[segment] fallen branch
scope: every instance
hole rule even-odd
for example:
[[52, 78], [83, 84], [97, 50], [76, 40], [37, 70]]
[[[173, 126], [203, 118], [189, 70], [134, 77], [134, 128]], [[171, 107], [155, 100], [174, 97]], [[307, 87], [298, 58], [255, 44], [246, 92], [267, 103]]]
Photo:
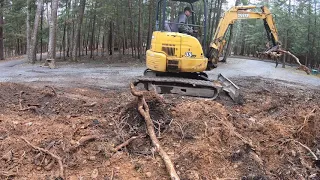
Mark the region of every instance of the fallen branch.
[[138, 138], [141, 138], [141, 136], [134, 136], [132, 137], [121, 144], [117, 146], [112, 150], [115, 152], [116, 152], [123, 148], [124, 147], [128, 146], [132, 141]]
[[26, 111], [31, 110], [36, 111], [37, 109], [37, 107], [35, 106], [29, 106], [31, 107], [23, 108], [19, 109], [19, 111]]
[[132, 85], [132, 82], [130, 86], [132, 95], [138, 97], [138, 109], [139, 113], [143, 116], [145, 120], [148, 133], [153, 145], [154, 145], [159, 154], [163, 160], [165, 164], [167, 170], [170, 176], [171, 180], [180, 180], [180, 179], [176, 172], [173, 164], [170, 158], [166, 152], [162, 148], [154, 130], [154, 125], [149, 113], [149, 108], [147, 104], [143, 95], [143, 92], [139, 92], [136, 90], [135, 89], [133, 83]]
[[289, 51], [281, 50], [283, 49], [278, 49], [277, 52], [288, 54], [290, 56], [294, 58], [297, 63], [298, 65], [299, 63], [299, 68], [296, 69], [300, 69], [304, 71], [309, 75], [311, 72], [309, 68], [304, 65], [301, 64], [298, 58]]
[[76, 144], [68, 149], [67, 152], [71, 152], [76, 150], [81, 146], [85, 145], [87, 142], [97, 139], [102, 138], [99, 136], [95, 135], [91, 135], [89, 136], [85, 136], [81, 137], [79, 141], [77, 142], [76, 143]]
[[83, 107], [94, 107], [97, 103], [98, 102], [94, 102], [90, 104], [84, 104]]
[[64, 179], [64, 168], [62, 162], [62, 158], [56, 155], [45, 149], [32, 145], [28, 140], [23, 137], [20, 138], [25, 141], [28, 145], [32, 147], [32, 148], [47, 154], [51, 156], [52, 158], [56, 159], [59, 165], [59, 177]]
[[3, 176], [7, 178], [7, 179], [11, 177], [18, 175], [17, 174], [9, 172], [4, 171], [0, 171], [0, 177]]
[[298, 144], [304, 148], [309, 151], [309, 153], [313, 156], [315, 161], [316, 161], [320, 160], [318, 158], [312, 150], [307, 146], [296, 140], [291, 139], [293, 140], [292, 141]]

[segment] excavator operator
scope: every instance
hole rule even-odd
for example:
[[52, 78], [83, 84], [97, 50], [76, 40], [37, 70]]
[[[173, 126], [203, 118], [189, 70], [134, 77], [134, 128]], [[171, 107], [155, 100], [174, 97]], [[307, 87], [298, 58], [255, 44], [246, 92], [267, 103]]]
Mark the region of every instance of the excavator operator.
[[171, 27], [173, 32], [186, 33], [184, 34], [193, 35], [197, 33], [197, 31], [195, 30], [193, 30], [193, 28], [189, 26], [188, 25], [188, 17], [190, 17], [191, 16], [193, 12], [190, 7], [185, 7], [184, 10], [184, 12], [179, 14], [179, 15], [175, 20]]

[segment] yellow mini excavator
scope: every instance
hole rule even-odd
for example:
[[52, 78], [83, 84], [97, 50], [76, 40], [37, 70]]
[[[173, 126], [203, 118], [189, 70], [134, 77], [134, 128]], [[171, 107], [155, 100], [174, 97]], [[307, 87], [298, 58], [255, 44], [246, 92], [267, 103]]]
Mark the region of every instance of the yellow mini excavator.
[[[199, 39], [190, 35], [177, 32], [172, 32], [169, 26], [175, 23], [166, 21], [167, 10], [166, 9], [166, 0], [159, 0], [156, 12], [156, 31], [153, 32], [150, 49], [146, 53], [146, 64], [147, 68], [144, 73], [144, 76], [137, 78], [134, 85], [143, 84], [146, 90], [156, 90], [157, 93], [164, 94], [168, 93], [209, 98], [215, 99], [223, 89], [234, 101], [238, 101], [239, 97], [239, 89], [232, 81], [220, 74], [217, 80], [210, 80], [205, 72], [213, 69], [216, 67], [226, 42], [225, 35], [228, 29], [229, 25], [233, 24], [236, 20], [249, 19], [259, 19], [263, 20], [267, 34], [268, 39], [275, 47], [278, 43], [278, 35], [272, 15], [269, 10], [264, 6], [260, 7], [252, 6], [236, 6], [226, 11], [219, 23], [212, 41], [209, 46], [209, 48], [205, 45], [207, 37], [207, 1], [203, 0], [204, 10], [204, 15], [200, 16], [203, 21], [203, 25], [195, 25], [195, 13], [192, 13], [191, 18], [192, 23], [187, 24], [191, 27], [201, 29], [203, 33]], [[188, 3], [193, 11], [193, 4], [201, 0], [172, 0]]]

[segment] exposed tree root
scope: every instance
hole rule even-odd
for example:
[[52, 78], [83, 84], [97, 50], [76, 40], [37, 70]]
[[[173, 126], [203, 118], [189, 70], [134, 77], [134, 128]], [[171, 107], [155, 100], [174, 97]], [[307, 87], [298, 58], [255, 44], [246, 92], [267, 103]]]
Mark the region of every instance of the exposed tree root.
[[65, 179], [64, 176], [64, 169], [62, 161], [62, 158], [56, 155], [45, 149], [35, 146], [28, 141], [28, 140], [23, 137], [20, 138], [25, 141], [28, 145], [32, 147], [32, 148], [47, 154], [51, 156], [52, 158], [56, 159], [59, 165], [59, 177]]
[[307, 150], [313, 157], [315, 161], [320, 160], [318, 158], [312, 150], [307, 146], [296, 140], [292, 140], [294, 139], [290, 140], [298, 144]]
[[116, 152], [123, 148], [124, 147], [128, 146], [132, 141], [138, 138], [141, 138], [141, 136], [134, 136], [132, 137], [121, 144], [117, 146], [112, 150], [115, 152]]
[[302, 131], [302, 130], [306, 125], [307, 127], [307, 124], [309, 120], [309, 119], [316, 110], [317, 109], [313, 109], [311, 112], [306, 115], [303, 123], [300, 128], [296, 131], [296, 134]]
[[297, 63], [297, 65], [298, 63], [300, 67], [296, 69], [299, 69], [304, 71], [309, 75], [311, 72], [309, 68], [304, 65], [301, 64], [298, 58], [289, 51], [281, 50], [283, 49], [278, 49], [277, 52], [288, 54], [290, 56], [294, 58]]
[[93, 135], [89, 135], [91, 136], [85, 136], [81, 137], [79, 141], [77, 142], [76, 143], [76, 144], [68, 149], [67, 152], [71, 152], [76, 150], [81, 146], [85, 145], [87, 142], [97, 139], [101, 138], [101, 136]]
[[153, 145], [154, 145], [159, 154], [163, 160], [165, 164], [167, 170], [170, 176], [171, 180], [180, 180], [180, 179], [176, 172], [173, 164], [170, 158], [166, 152], [162, 148], [154, 130], [154, 125], [149, 113], [149, 108], [146, 102], [144, 97], [143, 92], [139, 92], [136, 90], [135, 89], [133, 84], [131, 82], [131, 87], [130, 85], [132, 95], [138, 97], [138, 110], [145, 120], [148, 133]]
[[257, 52], [258, 57], [262, 58], [264, 56], [270, 56], [271, 58], [272, 59], [276, 61], [276, 68], [278, 65], [278, 61], [282, 54], [286, 54], [290, 56], [295, 59], [296, 63], [299, 64], [298, 70], [302, 70], [306, 72], [309, 75], [311, 72], [309, 68], [302, 64], [301, 63], [299, 59], [293, 54], [289, 51], [284, 50], [279, 46], [275, 46], [270, 49], [264, 52]]
[[6, 177], [6, 179], [10, 178], [11, 177], [18, 176], [14, 173], [2, 171], [0, 171], [0, 177], [3, 176], [1, 177]]

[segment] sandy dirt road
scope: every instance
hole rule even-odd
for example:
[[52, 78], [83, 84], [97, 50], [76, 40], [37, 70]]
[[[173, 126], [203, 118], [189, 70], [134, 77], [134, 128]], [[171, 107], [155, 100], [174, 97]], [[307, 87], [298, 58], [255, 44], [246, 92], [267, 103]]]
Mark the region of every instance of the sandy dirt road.
[[[12, 82], [34, 84], [36, 85], [47, 84], [64, 87], [92, 87], [106, 89], [119, 89], [126, 88], [131, 80], [139, 76], [141, 76], [145, 68], [144, 64], [136, 64], [132, 63], [124, 64], [113, 64], [109, 65], [101, 62], [74, 64], [59, 64], [57, 69], [50, 69], [36, 65], [27, 64], [23, 58], [18, 60], [15, 60], [0, 62], [0, 82]], [[280, 67], [275, 68], [275, 63], [252, 60], [236, 58], [229, 58], [228, 63], [226, 64], [220, 64], [218, 68], [207, 73], [211, 79], [215, 79], [219, 73], [221, 73], [229, 78], [248, 77], [257, 77], [266, 78], [297, 83], [304, 85], [309, 85], [317, 87], [320, 86], [320, 79], [317, 77], [308, 75], [301, 71], [298, 71], [293, 67], [288, 66], [284, 69]]]

